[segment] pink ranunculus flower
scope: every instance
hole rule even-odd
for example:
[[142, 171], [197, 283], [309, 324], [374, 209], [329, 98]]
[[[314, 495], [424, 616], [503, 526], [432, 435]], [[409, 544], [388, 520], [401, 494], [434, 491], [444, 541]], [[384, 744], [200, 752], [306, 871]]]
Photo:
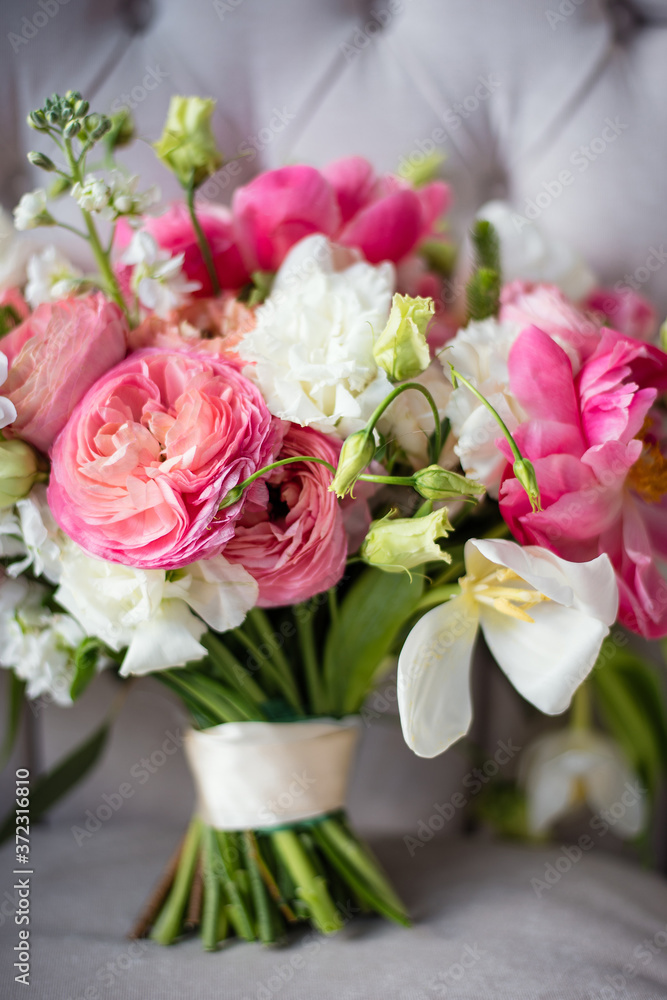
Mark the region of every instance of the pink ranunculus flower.
[[[347, 541], [342, 512], [334, 493], [329, 491], [332, 475], [326, 466], [310, 462], [298, 462], [275, 469], [268, 477], [269, 506], [259, 512], [249, 512], [237, 523], [235, 535], [224, 549], [224, 555], [230, 562], [239, 563], [254, 577], [259, 586], [259, 605], [265, 607], [281, 606], [300, 602], [335, 585], [343, 574], [347, 552]], [[288, 423], [279, 458], [310, 455], [324, 459], [336, 467], [341, 443], [315, 429]]]
[[512, 322], [521, 327], [537, 326], [560, 344], [577, 367], [598, 348], [603, 319], [575, 306], [556, 285], [525, 282], [516, 279], [502, 289], [499, 317], [501, 322]]
[[249, 272], [257, 270], [276, 271], [292, 246], [304, 238], [317, 232], [330, 236], [340, 228], [340, 214], [334, 191], [322, 174], [316, 168], [304, 165], [292, 165], [265, 172], [235, 192], [232, 203], [236, 239]]
[[88, 553], [110, 561], [143, 568], [178, 568], [218, 554], [234, 532], [234, 522], [241, 516], [249, 491], [234, 504], [219, 511], [219, 504], [231, 488], [272, 461], [278, 432], [259, 391], [231, 362], [195, 351], [148, 349], [135, 352], [97, 381], [80, 403], [53, 447], [48, 501], [59, 526]]
[[196, 299], [175, 309], [166, 318], [151, 314], [137, 327], [129, 332], [130, 351], [148, 347], [175, 348], [179, 349], [186, 348], [238, 360], [235, 348], [245, 335], [255, 327], [256, 321], [254, 311], [236, 299], [232, 293], [225, 293], [219, 297], [206, 299]]
[[126, 351], [127, 326], [120, 308], [105, 299], [101, 292], [84, 298], [72, 298], [40, 305], [26, 320], [2, 339], [2, 350], [9, 360], [9, 375], [3, 391], [17, 408], [17, 418], [9, 429], [11, 434], [27, 441], [46, 453], [80, 400], [98, 378], [124, 358]]
[[[661, 412], [653, 406], [659, 392], [667, 390], [667, 354], [613, 330], [603, 330], [597, 350], [585, 361], [576, 377], [566, 352], [543, 331], [532, 326], [521, 333], [509, 352], [510, 388], [529, 417], [513, 434], [522, 452], [535, 466], [543, 510], [533, 512], [527, 497], [508, 465], [500, 493], [500, 509], [514, 536], [524, 544], [539, 544], [572, 561], [587, 561], [607, 552], [616, 572], [620, 597], [620, 621], [631, 629], [651, 638], [667, 635], [667, 584], [655, 561], [667, 561], [667, 438]], [[503, 440], [500, 447], [508, 454]]]
[[339, 159], [323, 169], [322, 174], [334, 189], [341, 214], [342, 228], [332, 236], [341, 244], [360, 249], [369, 262], [376, 263], [386, 260], [398, 263], [414, 250], [421, 241], [433, 233], [435, 224], [449, 206], [449, 188], [443, 181], [434, 181], [418, 189], [413, 189], [405, 180], [393, 175], [378, 176], [369, 162], [360, 156]]
[[[140, 228], [150, 234], [162, 249], [166, 250], [173, 256], [184, 253], [182, 269], [189, 281], [198, 281], [201, 287], [192, 294], [197, 297], [207, 297], [213, 294], [212, 284], [198, 244], [187, 207], [184, 203], [178, 202], [171, 204], [164, 214], [157, 216], [144, 216]], [[249, 280], [249, 273], [244, 264], [235, 241], [231, 216], [228, 209], [222, 206], [197, 204], [197, 218], [210, 246], [217, 277], [222, 289], [238, 289]], [[129, 244], [134, 231], [127, 221], [121, 219], [117, 227], [114, 246], [118, 252], [123, 251]], [[123, 287], [129, 287], [131, 265], [118, 264], [116, 270]]]
[[589, 310], [600, 316], [601, 320], [617, 330], [635, 339], [649, 341], [653, 340], [657, 331], [657, 317], [653, 306], [640, 294], [628, 287], [619, 288], [598, 288], [589, 293], [583, 305]]

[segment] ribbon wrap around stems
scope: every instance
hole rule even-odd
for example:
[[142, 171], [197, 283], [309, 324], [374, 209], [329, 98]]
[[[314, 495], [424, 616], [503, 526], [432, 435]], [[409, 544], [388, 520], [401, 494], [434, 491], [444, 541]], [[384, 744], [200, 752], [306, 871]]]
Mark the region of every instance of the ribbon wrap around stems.
[[204, 730], [190, 730], [185, 737], [185, 750], [197, 789], [200, 815], [206, 824], [220, 830], [253, 830], [283, 827], [330, 813], [341, 808], [345, 802], [349, 774], [359, 733], [359, 717], [348, 717], [341, 720], [319, 718], [287, 723], [251, 722], [230, 722]]

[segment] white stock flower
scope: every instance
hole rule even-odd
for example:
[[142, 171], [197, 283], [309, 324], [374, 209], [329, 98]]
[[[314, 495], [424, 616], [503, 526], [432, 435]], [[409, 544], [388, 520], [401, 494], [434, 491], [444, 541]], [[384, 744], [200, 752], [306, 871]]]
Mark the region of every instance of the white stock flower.
[[45, 302], [55, 301], [66, 296], [76, 290], [82, 274], [55, 246], [50, 245], [38, 253], [31, 256], [27, 265], [27, 283], [25, 291], [25, 297], [32, 309]]
[[33, 487], [28, 496], [17, 502], [14, 513], [7, 512], [0, 523], [0, 554], [5, 557], [20, 556], [6, 568], [10, 577], [17, 577], [29, 567], [35, 576], [43, 576], [51, 583], [55, 584], [59, 581], [61, 570], [61, 558], [63, 549], [69, 541], [54, 520], [46, 499], [46, 486], [39, 484]]
[[121, 263], [133, 266], [131, 287], [144, 307], [161, 316], [165, 316], [183, 301], [184, 296], [201, 287], [199, 281], [188, 282], [181, 270], [184, 257], [183, 253], [173, 256], [161, 249], [153, 237], [146, 232], [136, 231], [133, 236], [124, 254], [120, 259]]
[[17, 676], [26, 682], [26, 694], [31, 699], [47, 696], [62, 706], [72, 704], [69, 693], [75, 672], [73, 657], [75, 649], [84, 638], [84, 631], [74, 619], [65, 613], [54, 613], [43, 605], [50, 591], [38, 583], [22, 578], [16, 579], [0, 578], [0, 665], [14, 670]]
[[395, 271], [389, 262], [374, 266], [339, 248], [333, 247], [324, 236], [315, 235], [306, 238], [292, 248], [277, 274], [271, 294], [257, 311], [255, 328], [244, 336], [237, 349], [242, 358], [255, 364], [245, 372], [259, 384], [271, 412], [278, 417], [345, 437], [364, 426], [373, 411], [393, 388], [384, 371], [378, 367], [373, 354], [374, 341], [387, 324], [394, 289]]
[[439, 754], [467, 732], [472, 718], [470, 676], [472, 654], [479, 627], [498, 665], [521, 695], [543, 712], [554, 715], [566, 710], [574, 692], [593, 667], [602, 643], [617, 615], [618, 591], [613, 568], [607, 554], [582, 564], [569, 562], [538, 546], [522, 547], [508, 540], [470, 539], [465, 546], [466, 576], [460, 580], [461, 594], [426, 613], [412, 629], [400, 653], [398, 669], [398, 702], [405, 742], [420, 756], [431, 757]]
[[141, 215], [147, 208], [156, 203], [160, 197], [159, 189], [154, 186], [141, 193], [136, 192], [140, 177], [136, 175], [126, 175], [118, 170], [112, 170], [106, 178], [90, 174], [85, 177], [83, 184], [78, 182], [71, 188], [71, 194], [84, 211], [95, 213], [104, 219], [111, 221], [116, 219], [121, 215]]
[[[378, 428], [388, 440], [397, 441], [414, 469], [420, 469], [429, 464], [429, 438], [434, 430], [434, 419], [430, 404], [423, 394], [416, 390], [410, 390], [400, 394], [390, 405], [379, 422]], [[451, 385], [444, 377], [442, 368], [438, 361], [433, 361], [427, 369], [410, 381], [419, 383], [429, 390], [437, 407], [441, 423], [444, 418], [446, 410], [452, 391]]]
[[47, 207], [47, 194], [44, 189], [40, 188], [23, 195], [14, 210], [14, 225], [17, 230], [21, 231], [36, 228], [50, 219]]
[[[490, 319], [474, 321], [459, 331], [440, 356], [444, 370], [448, 374], [450, 363], [484, 396], [500, 415], [512, 433], [525, 416], [522, 409], [509, 390], [508, 358], [511, 348], [521, 329], [518, 324]], [[494, 443], [502, 435], [498, 424], [489, 411], [466, 386], [459, 385], [452, 393], [445, 411], [457, 441], [454, 450], [468, 476], [483, 483], [493, 497], [497, 498], [501, 476], [507, 460]]]
[[178, 571], [145, 570], [92, 558], [72, 542], [62, 554], [62, 575], [55, 599], [80, 622], [88, 634], [99, 638], [115, 651], [128, 647], [121, 671], [121, 675], [140, 674], [185, 665], [188, 661], [200, 659], [206, 655], [206, 650], [199, 642], [208, 625], [220, 632], [240, 625], [249, 609], [256, 603], [258, 590], [256, 582], [241, 566], [229, 564], [222, 556], [196, 563]]
[[521, 781], [526, 790], [529, 828], [536, 835], [545, 832], [559, 820], [584, 803], [596, 814], [608, 818], [610, 828], [620, 837], [631, 838], [639, 834], [646, 824], [647, 814], [644, 791], [621, 750], [614, 742], [598, 733], [585, 729], [571, 728], [542, 736], [527, 747], [522, 758]]
[[595, 278], [580, 256], [562, 241], [545, 233], [540, 226], [515, 210], [505, 202], [496, 200], [488, 203], [479, 210], [477, 217], [489, 221], [497, 231], [500, 240], [503, 281], [508, 282], [519, 279], [525, 282], [542, 282], [556, 285], [570, 298], [576, 301], [583, 298], [597, 283]]
[[[7, 426], [13, 422], [17, 417], [16, 409], [13, 403], [6, 397], [0, 396], [0, 428]], [[8, 375], [8, 362], [7, 358], [4, 354], [0, 353], [0, 385], [4, 384]]]
[[35, 246], [29, 238], [19, 237], [9, 215], [0, 208], [0, 291], [13, 287], [23, 285], [26, 277], [26, 263]]

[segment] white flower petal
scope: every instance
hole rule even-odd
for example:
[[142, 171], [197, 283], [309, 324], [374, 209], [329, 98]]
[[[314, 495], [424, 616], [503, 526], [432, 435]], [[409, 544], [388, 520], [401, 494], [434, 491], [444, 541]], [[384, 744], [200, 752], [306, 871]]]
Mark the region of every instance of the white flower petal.
[[472, 717], [472, 710], [469, 679], [471, 660], [478, 624], [477, 604], [465, 598], [458, 597], [430, 611], [420, 619], [408, 636], [399, 657], [397, 690], [399, 708], [404, 737], [407, 743], [418, 756], [432, 757], [442, 752], [468, 731]]
[[17, 412], [13, 403], [5, 397], [0, 396], [0, 428], [3, 428], [14, 422], [17, 418]]
[[180, 596], [209, 626], [220, 632], [239, 626], [243, 621], [248, 611], [256, 604], [258, 595], [258, 585], [252, 576], [239, 564], [233, 565], [222, 556], [206, 560], [202, 560], [187, 567], [188, 588], [179, 593], [179, 581], [168, 583], [165, 588], [165, 597]]
[[602, 643], [609, 630], [604, 623], [577, 610], [550, 601], [532, 607], [529, 612], [534, 622], [521, 621], [486, 605], [480, 607], [480, 624], [488, 645], [498, 664], [521, 695], [546, 714], [559, 714], [566, 710], [575, 691], [594, 666]]
[[157, 614], [137, 627], [124, 659], [120, 672], [122, 676], [142, 675], [172, 667], [184, 666], [189, 661], [201, 659], [207, 655], [207, 651], [198, 641], [206, 630], [206, 626], [191, 612], [185, 603], [179, 600], [170, 600], [163, 602]]

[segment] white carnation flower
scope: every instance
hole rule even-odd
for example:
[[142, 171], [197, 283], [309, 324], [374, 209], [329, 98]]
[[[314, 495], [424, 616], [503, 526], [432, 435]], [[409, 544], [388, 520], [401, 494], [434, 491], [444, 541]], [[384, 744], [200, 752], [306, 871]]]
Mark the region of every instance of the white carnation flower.
[[245, 372], [259, 384], [271, 412], [278, 417], [344, 437], [364, 426], [373, 411], [392, 389], [384, 370], [379, 368], [373, 355], [374, 340], [383, 331], [388, 318], [394, 289], [395, 271], [389, 262], [374, 266], [330, 244], [324, 236], [314, 234], [293, 247], [279, 270], [270, 296], [257, 311], [255, 328], [245, 335], [237, 350], [245, 360], [256, 363]]
[[38, 305], [65, 297], [75, 291], [83, 274], [54, 246], [50, 245], [40, 252], [31, 256], [27, 265], [27, 283], [25, 291], [25, 297], [32, 309], [36, 309]]
[[22, 578], [15, 580], [4, 577], [0, 581], [0, 665], [14, 670], [17, 676], [26, 682], [26, 694], [31, 699], [47, 696], [62, 706], [72, 704], [69, 692], [75, 674], [74, 651], [84, 637], [84, 631], [76, 621], [65, 613], [54, 613], [43, 605], [49, 593], [48, 589], [35, 582]]
[[477, 217], [491, 222], [500, 238], [503, 281], [508, 282], [519, 279], [526, 282], [542, 282], [556, 285], [570, 298], [576, 301], [586, 296], [597, 283], [595, 277], [581, 257], [566, 244], [554, 237], [547, 235], [539, 225], [518, 212], [505, 202], [498, 200], [489, 202], [479, 210]]
[[205, 656], [206, 650], [199, 641], [205, 632], [207, 624], [220, 632], [240, 625], [249, 609], [256, 603], [258, 590], [256, 582], [241, 566], [230, 564], [221, 556], [199, 562], [178, 571], [146, 570], [92, 558], [72, 542], [63, 552], [60, 585], [54, 598], [84, 626], [88, 635], [97, 637], [115, 651], [127, 648], [121, 672], [125, 676], [181, 666]]
[[146, 232], [137, 231], [119, 262], [133, 266], [131, 287], [142, 305], [158, 315], [165, 316], [173, 309], [182, 303], [184, 296], [201, 287], [200, 283], [195, 281], [189, 282], [182, 273], [183, 253], [173, 256], [161, 249], [153, 237]]

